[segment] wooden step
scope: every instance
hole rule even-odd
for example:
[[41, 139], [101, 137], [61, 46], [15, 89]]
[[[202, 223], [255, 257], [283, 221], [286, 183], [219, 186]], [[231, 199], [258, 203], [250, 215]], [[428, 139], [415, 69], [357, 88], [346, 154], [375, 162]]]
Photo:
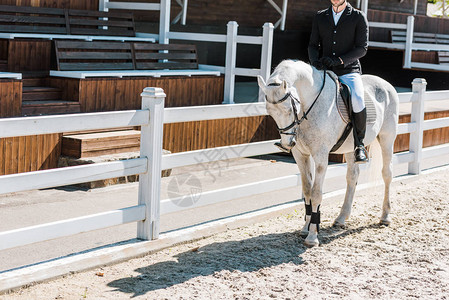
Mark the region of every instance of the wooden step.
[[7, 60], [0, 60], [0, 72], [8, 72], [8, 64]]
[[97, 156], [128, 152], [139, 151], [140, 147], [140, 131], [134, 130], [124, 130], [120, 131], [100, 132], [96, 133], [80, 134], [69, 135], [63, 136], [62, 143], [62, 155], [76, 158], [80, 158]]
[[62, 93], [61, 89], [52, 87], [29, 86], [28, 86], [24, 87], [23, 88], [22, 99], [23, 101], [44, 100], [56, 100], [61, 99], [62, 95]]
[[22, 81], [23, 87], [34, 86], [46, 86], [47, 84], [48, 78], [44, 77], [38, 77], [36, 78], [23, 78]]
[[44, 100], [42, 101], [22, 101], [22, 116], [52, 115], [57, 114], [77, 113], [81, 112], [80, 106], [79, 102], [68, 101], [60, 100]]
[[24, 79], [33, 78], [31, 79], [38, 78], [44, 78], [49, 77], [49, 71], [23, 71], [22, 74], [22, 78]]

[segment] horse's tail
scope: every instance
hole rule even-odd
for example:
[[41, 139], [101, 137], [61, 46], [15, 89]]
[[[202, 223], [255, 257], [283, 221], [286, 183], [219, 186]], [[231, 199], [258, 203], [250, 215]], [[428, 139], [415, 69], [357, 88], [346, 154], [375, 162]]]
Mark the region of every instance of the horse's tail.
[[383, 164], [382, 159], [382, 154], [381, 147], [377, 138], [369, 145], [369, 151], [370, 161], [368, 167], [366, 171], [366, 180], [369, 186], [373, 188], [377, 187], [383, 183], [382, 178], [382, 168]]

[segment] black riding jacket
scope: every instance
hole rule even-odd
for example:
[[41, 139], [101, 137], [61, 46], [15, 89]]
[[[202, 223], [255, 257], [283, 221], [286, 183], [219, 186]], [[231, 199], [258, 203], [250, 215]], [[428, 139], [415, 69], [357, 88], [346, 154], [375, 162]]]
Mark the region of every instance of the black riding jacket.
[[337, 66], [332, 69], [338, 76], [355, 72], [362, 73], [359, 59], [366, 54], [368, 47], [368, 22], [364, 13], [354, 8], [348, 3], [337, 24], [334, 23], [332, 6], [325, 10], [318, 11], [313, 21], [312, 30], [308, 49], [309, 59], [311, 63], [316, 61], [325, 56], [341, 58], [345, 64]]

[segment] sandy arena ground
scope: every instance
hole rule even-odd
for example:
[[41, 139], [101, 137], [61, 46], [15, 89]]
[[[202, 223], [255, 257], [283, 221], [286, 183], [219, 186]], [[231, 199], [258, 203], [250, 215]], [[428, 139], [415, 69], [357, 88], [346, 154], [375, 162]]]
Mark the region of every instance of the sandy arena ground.
[[442, 171], [420, 176], [417, 180], [393, 183], [392, 192], [393, 223], [389, 227], [377, 226], [383, 190], [371, 190], [358, 193], [351, 218], [346, 229], [338, 230], [331, 228], [332, 221], [337, 216], [342, 197], [326, 200], [322, 206], [322, 229], [320, 237], [321, 246], [310, 249], [305, 248], [298, 233], [303, 221], [303, 210], [293, 211], [289, 214], [236, 230], [232, 230], [198, 241], [170, 248], [138, 259], [77, 274], [29, 287], [8, 295], [1, 295], [0, 299], [222, 299], [412, 299], [449, 299], [449, 168]]

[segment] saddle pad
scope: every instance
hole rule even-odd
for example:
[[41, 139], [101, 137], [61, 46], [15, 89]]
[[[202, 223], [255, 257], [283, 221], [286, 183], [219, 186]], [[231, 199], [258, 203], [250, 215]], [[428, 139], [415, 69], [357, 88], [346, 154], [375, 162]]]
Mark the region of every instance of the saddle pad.
[[[366, 99], [366, 96], [365, 99], [365, 104], [367, 112], [367, 124], [374, 124], [376, 119], [376, 112], [374, 104], [372, 99]], [[337, 101], [337, 105], [338, 111], [342, 119], [345, 123], [349, 123], [349, 116], [348, 111], [343, 99], [340, 94], [339, 92], [338, 94]]]

